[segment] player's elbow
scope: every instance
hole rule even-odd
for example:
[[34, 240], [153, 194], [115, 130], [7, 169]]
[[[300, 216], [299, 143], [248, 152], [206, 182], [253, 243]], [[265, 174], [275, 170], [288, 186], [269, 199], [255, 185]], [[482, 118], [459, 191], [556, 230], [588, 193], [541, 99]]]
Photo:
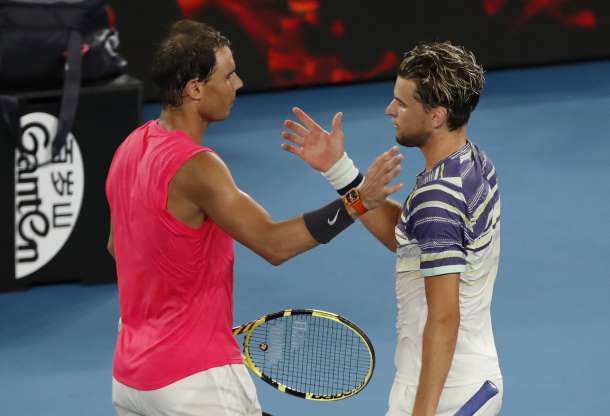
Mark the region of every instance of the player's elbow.
[[287, 259], [278, 257], [276, 256], [272, 256], [264, 258], [273, 266], [278, 266], [284, 263]]
[[396, 254], [397, 246], [396, 240], [393, 234], [391, 236], [383, 235], [373, 234], [380, 243], [390, 251]]
[[250, 246], [251, 249], [259, 256], [269, 263], [274, 266], [278, 266], [288, 259], [284, 256], [282, 256], [280, 250], [278, 250], [278, 247], [267, 240], [261, 244]]
[[392, 253], [396, 253], [397, 247], [397, 245], [395, 241], [391, 241], [389, 242], [385, 242], [384, 244], [388, 250], [392, 252]]
[[457, 332], [460, 324], [460, 315], [459, 310], [450, 310], [439, 312], [429, 313], [428, 318], [428, 322], [432, 324], [437, 325], [446, 329], [451, 332]]
[[271, 249], [263, 253], [261, 253], [261, 256], [269, 263], [274, 266], [278, 266], [282, 264], [287, 260], [289, 259], [289, 256], [285, 256], [283, 255], [278, 251]]
[[259, 226], [256, 231], [251, 234], [252, 238], [243, 240], [246, 245], [259, 256], [274, 266], [278, 266], [302, 252], [307, 244], [304, 240], [303, 235], [293, 232], [288, 222], [276, 223], [269, 219], [263, 226]]
[[273, 233], [269, 233], [256, 251], [263, 258], [269, 263], [274, 266], [278, 266], [285, 262], [296, 254], [290, 250], [289, 246], [286, 242], [284, 238], [280, 238]]

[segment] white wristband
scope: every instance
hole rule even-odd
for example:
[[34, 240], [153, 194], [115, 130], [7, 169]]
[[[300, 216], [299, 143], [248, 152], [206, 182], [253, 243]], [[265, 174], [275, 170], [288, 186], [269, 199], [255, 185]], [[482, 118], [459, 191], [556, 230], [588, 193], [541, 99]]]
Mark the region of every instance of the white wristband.
[[348, 157], [347, 153], [344, 152], [343, 156], [327, 171], [321, 173], [336, 190], [340, 190], [348, 185], [356, 179], [360, 173], [358, 169], [355, 166], [352, 160]]

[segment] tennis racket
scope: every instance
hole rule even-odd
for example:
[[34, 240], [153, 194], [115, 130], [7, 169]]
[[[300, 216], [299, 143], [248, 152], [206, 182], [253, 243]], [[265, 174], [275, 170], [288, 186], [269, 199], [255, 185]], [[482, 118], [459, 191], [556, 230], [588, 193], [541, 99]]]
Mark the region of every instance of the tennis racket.
[[454, 416], [473, 416], [484, 404], [498, 393], [498, 388], [492, 382], [488, 380], [481, 387], [458, 411]]
[[243, 345], [244, 363], [254, 374], [279, 391], [309, 400], [328, 401], [340, 400], [354, 395], [361, 391], [371, 379], [375, 364], [375, 354], [372, 344], [364, 332], [349, 320], [333, 313], [311, 309], [287, 309], [282, 311], [263, 316], [256, 320], [234, 328], [233, 335], [245, 334]]

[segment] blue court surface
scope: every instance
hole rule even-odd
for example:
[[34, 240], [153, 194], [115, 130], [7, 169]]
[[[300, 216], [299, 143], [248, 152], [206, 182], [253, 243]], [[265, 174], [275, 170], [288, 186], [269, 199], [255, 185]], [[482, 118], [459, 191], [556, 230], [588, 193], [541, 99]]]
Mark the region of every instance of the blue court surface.
[[[493, 158], [499, 175], [503, 220], [503, 253], [494, 297], [493, 322], [505, 386], [504, 415], [608, 415], [610, 400], [606, 384], [610, 370], [609, 348], [610, 342], [610, 268], [607, 264], [610, 240], [610, 60], [582, 64], [489, 72], [481, 104], [472, 117], [468, 136]], [[35, 287], [21, 293], [0, 294], [0, 414], [10, 416], [113, 416], [111, 401], [111, 367], [118, 315], [116, 285], [89, 286], [63, 284]], [[319, 247], [275, 269], [242, 246], [236, 245], [235, 324], [288, 307], [313, 307], [340, 313], [361, 326], [368, 333], [376, 348], [377, 366], [372, 382], [359, 396], [335, 403], [308, 402], [278, 392], [257, 380], [258, 395], [265, 410], [274, 415], [384, 415], [393, 375], [393, 358], [395, 338], [394, 257], [357, 223], [327, 246]], [[394, 144], [393, 129], [383, 110], [392, 96], [393, 82], [377, 83], [239, 96], [229, 121], [211, 126], [204, 143], [217, 151], [229, 165], [238, 185], [262, 204], [278, 221], [315, 208], [337, 197], [324, 180], [295, 157], [280, 150], [282, 122], [297, 104], [329, 126], [334, 111], [343, 111], [347, 150], [362, 170], [380, 153]], [[423, 165], [417, 149], [402, 149], [405, 156], [402, 178], [406, 186], [395, 198], [403, 201]], [[159, 106], [147, 105], [146, 118], [155, 118]], [[101, 251], [106, 241], [98, 241]]]

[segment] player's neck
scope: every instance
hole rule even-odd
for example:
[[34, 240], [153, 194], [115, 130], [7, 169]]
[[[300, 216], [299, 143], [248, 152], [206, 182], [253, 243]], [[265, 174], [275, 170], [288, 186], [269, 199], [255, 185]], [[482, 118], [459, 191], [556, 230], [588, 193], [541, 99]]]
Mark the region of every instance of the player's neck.
[[195, 144], [203, 144], [203, 136], [209, 123], [202, 121], [197, 112], [189, 111], [181, 107], [175, 108], [171, 107], [167, 107], [162, 109], [161, 113], [159, 117], [159, 122], [164, 129], [168, 131], [179, 131], [183, 132], [192, 139]]
[[449, 156], [464, 146], [467, 142], [465, 125], [464, 127], [451, 131], [445, 131], [441, 133], [433, 134], [420, 149], [425, 159], [425, 170], [428, 171], [432, 169], [436, 164]]

